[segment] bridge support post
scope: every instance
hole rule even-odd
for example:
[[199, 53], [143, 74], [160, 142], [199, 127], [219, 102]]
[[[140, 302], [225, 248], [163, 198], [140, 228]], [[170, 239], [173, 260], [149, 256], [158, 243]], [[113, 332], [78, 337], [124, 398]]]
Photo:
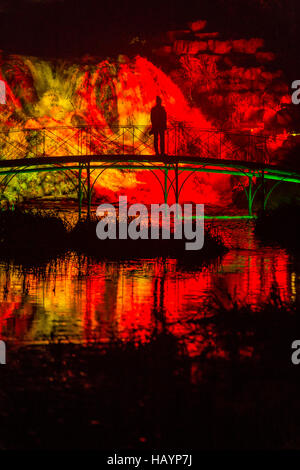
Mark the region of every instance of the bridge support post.
[[87, 179], [88, 189], [87, 194], [88, 202], [87, 219], [89, 221], [90, 221], [91, 215], [91, 190], [90, 173], [90, 162], [88, 162], [87, 165]]
[[252, 193], [252, 178], [250, 175], [249, 179], [249, 183], [248, 196], [248, 206], [249, 216], [252, 216], [252, 206], [253, 202]]
[[175, 195], [176, 199], [176, 204], [178, 204], [179, 200], [179, 192], [178, 175], [178, 163], [176, 163], [175, 170], [175, 189], [176, 197]]
[[165, 167], [165, 171], [164, 188], [164, 203], [167, 204], [168, 196], [168, 169], [169, 168]]
[[82, 167], [80, 163], [79, 166], [78, 183], [78, 217], [79, 221], [81, 220], [82, 204], [82, 183], [81, 179], [82, 175]]
[[44, 158], [46, 155], [46, 141], [45, 128], [43, 128], [42, 133], [42, 137], [43, 147], [42, 154]]
[[179, 217], [177, 204], [179, 203], [179, 192], [178, 175], [178, 163], [176, 163], [175, 168], [175, 187], [176, 211], [176, 220]]
[[262, 212], [264, 215], [265, 209], [265, 185], [264, 170], [262, 170], [262, 176], [261, 174], [262, 180], [262, 193], [261, 206]]
[[[165, 171], [164, 188], [164, 203], [167, 204], [168, 198], [168, 169], [169, 168], [165, 167]], [[165, 215], [167, 218], [167, 207], [165, 207]]]

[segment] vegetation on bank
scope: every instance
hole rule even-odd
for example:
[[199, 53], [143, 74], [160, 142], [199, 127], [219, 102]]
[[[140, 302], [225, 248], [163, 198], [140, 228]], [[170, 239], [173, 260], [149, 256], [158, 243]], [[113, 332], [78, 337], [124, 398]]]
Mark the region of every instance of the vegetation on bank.
[[[227, 250], [220, 236], [211, 229], [205, 229], [204, 244], [202, 250], [190, 251], [186, 250], [185, 243], [189, 240], [175, 240], [171, 231], [171, 240], [165, 240], [161, 239], [115, 240], [99, 240], [96, 235], [96, 219], [89, 221], [82, 221], [73, 226], [65, 219], [58, 216], [55, 212], [48, 211], [29, 210], [16, 208], [15, 210], [6, 210], [0, 211], [0, 255], [1, 259], [14, 261], [20, 263], [36, 265], [46, 263], [57, 256], [66, 254], [70, 250], [97, 258], [115, 259], [138, 258], [150, 258], [158, 256], [177, 258], [182, 265], [186, 265], [209, 262], [210, 260], [223, 255]], [[292, 253], [299, 253], [300, 219], [300, 206], [287, 204], [268, 212], [259, 214], [255, 224], [255, 234], [265, 243], [278, 243]]]
[[188, 239], [176, 240], [165, 240], [161, 239], [155, 240], [133, 240], [129, 238], [125, 240], [99, 240], [96, 234], [96, 228], [97, 220], [82, 221], [71, 227], [69, 223], [51, 212], [15, 209], [11, 210], [0, 211], [0, 258], [7, 260], [12, 260], [21, 263], [33, 264], [45, 263], [54, 257], [65, 253], [71, 250], [98, 258], [118, 259], [129, 258], [174, 257], [184, 262], [201, 262], [222, 255], [226, 250], [221, 238], [206, 229], [204, 241], [204, 247], [198, 251], [187, 251], [184, 246]]
[[[184, 237], [179, 240], [174, 239], [174, 234], [171, 229], [170, 239], [162, 239], [161, 226], [160, 231], [159, 239], [141, 239], [133, 240], [128, 237], [126, 240], [114, 239], [99, 240], [96, 235], [96, 228], [97, 220], [79, 222], [70, 233], [70, 246], [71, 248], [96, 257], [120, 259], [129, 258], [153, 258], [158, 256], [178, 258], [182, 262], [191, 262], [196, 263], [220, 256], [228, 250], [219, 236], [206, 229], [204, 235], [204, 245], [202, 249], [198, 250], [186, 250], [186, 243], [190, 241]], [[149, 226], [149, 233], [151, 229]]]
[[0, 257], [5, 260], [11, 260], [16, 262], [34, 265], [47, 262], [59, 255], [64, 253], [68, 248], [68, 225], [66, 221], [58, 217], [52, 212], [44, 212], [40, 211], [15, 209], [0, 211]]

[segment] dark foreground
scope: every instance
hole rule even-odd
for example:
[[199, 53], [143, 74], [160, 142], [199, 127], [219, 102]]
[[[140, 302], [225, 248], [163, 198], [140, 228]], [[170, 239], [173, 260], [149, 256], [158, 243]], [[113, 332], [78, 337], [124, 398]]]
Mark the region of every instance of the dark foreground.
[[50, 341], [47, 345], [15, 348], [8, 344], [7, 364], [0, 366], [1, 379], [0, 400], [0, 449], [133, 449], [138, 450], [157, 449], [300, 449], [300, 444], [299, 367], [291, 363], [291, 342], [299, 336], [300, 326], [299, 312], [279, 304], [275, 297], [256, 314], [246, 306], [219, 311], [213, 316], [193, 323], [195, 334], [203, 333], [203, 340], [198, 355], [192, 359], [187, 355], [184, 343], [167, 332], [156, 334], [144, 346], [112, 341], [109, 346], [65, 344]]

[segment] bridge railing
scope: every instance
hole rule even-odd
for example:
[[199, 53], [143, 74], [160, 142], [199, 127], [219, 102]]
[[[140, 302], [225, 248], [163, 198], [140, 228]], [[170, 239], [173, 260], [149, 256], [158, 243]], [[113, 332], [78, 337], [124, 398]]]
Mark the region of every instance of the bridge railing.
[[[153, 143], [153, 136], [149, 133], [151, 126], [128, 125], [124, 126], [115, 125], [110, 127], [98, 126], [64, 126], [30, 129], [8, 129], [0, 132], [0, 159], [13, 159], [37, 157], [93, 155], [149, 155], [154, 154]], [[166, 132], [166, 151], [167, 155], [211, 158], [261, 162], [268, 163], [267, 137], [239, 132], [233, 132], [211, 129], [202, 129], [183, 123], [169, 126]]]

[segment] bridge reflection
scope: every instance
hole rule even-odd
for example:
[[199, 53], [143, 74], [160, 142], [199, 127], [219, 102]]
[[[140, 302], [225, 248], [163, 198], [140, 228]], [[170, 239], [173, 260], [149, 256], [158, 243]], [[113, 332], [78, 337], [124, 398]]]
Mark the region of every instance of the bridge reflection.
[[[164, 260], [160, 259], [122, 262], [97, 262], [79, 258], [73, 254], [67, 258], [56, 263], [56, 272], [50, 268], [48, 275], [38, 276], [31, 272], [26, 273], [12, 267], [0, 266], [0, 330], [1, 338], [12, 338], [16, 341], [41, 342], [49, 340], [51, 333], [63, 340], [82, 341], [97, 340], [107, 342], [113, 337], [126, 341], [135, 336], [136, 340], [145, 341], [154, 329], [171, 331], [179, 338], [183, 338], [191, 354], [201, 346], [201, 335], [194, 337], [189, 318], [201, 317], [209, 313], [211, 300], [216, 294], [228, 304], [230, 298], [238, 304], [246, 303], [255, 308], [268, 301], [275, 287], [282, 302], [294, 302], [297, 296], [293, 265], [285, 251], [280, 249], [267, 247], [259, 249], [248, 225], [232, 223], [226, 235], [233, 245], [239, 240], [239, 249], [230, 250], [217, 264], [190, 269], [186, 269], [173, 259]], [[225, 309], [231, 305], [224, 305]]]

